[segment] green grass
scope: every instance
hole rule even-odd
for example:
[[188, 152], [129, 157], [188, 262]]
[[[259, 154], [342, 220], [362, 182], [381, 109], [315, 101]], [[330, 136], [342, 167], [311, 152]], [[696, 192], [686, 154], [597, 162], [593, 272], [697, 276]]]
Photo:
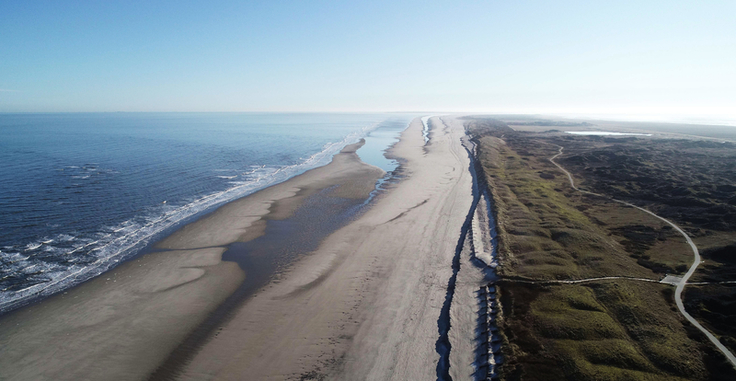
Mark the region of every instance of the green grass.
[[621, 275], [624, 270], [628, 276], [655, 276], [630, 260], [618, 241], [609, 236], [581, 210], [582, 197], [571, 192], [566, 176], [541, 177], [542, 172], [547, 175], [559, 171], [546, 159], [556, 152], [555, 148], [539, 149], [539, 156], [522, 156], [496, 138], [487, 136], [479, 139], [481, 165], [494, 198], [500, 237], [499, 253], [503, 258], [504, 266], [498, 271], [501, 275], [543, 279], [575, 279], [611, 275]]
[[[545, 379], [546, 369], [538, 364], [553, 363], [564, 364], [560, 378], [580, 380], [615, 379], [648, 380], [685, 379], [708, 379], [707, 371], [700, 353], [700, 343], [691, 341], [677, 314], [663, 295], [662, 290], [670, 286], [641, 283], [604, 281], [595, 284], [542, 286], [514, 283], [502, 284], [504, 311], [504, 330], [516, 347], [509, 347], [515, 353], [510, 365], [523, 369], [526, 379]], [[520, 338], [517, 332], [524, 332], [525, 338]]]

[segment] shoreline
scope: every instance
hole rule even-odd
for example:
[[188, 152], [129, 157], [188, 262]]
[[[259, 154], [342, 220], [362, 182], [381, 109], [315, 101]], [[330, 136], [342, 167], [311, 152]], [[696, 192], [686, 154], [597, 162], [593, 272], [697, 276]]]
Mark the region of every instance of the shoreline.
[[[0, 341], [8, 344], [0, 349], [0, 376], [16, 379], [183, 379], [436, 379], [447, 356], [437, 337], [445, 325], [448, 296], [464, 300], [483, 280], [464, 278], [462, 290], [452, 287], [457, 246], [464, 244], [463, 228], [474, 201], [470, 158], [463, 143], [466, 138], [463, 122], [454, 117], [433, 117], [429, 145], [424, 142], [422, 119], [415, 117], [386, 155], [401, 163], [394, 180], [360, 212], [349, 214], [375, 190], [376, 182], [385, 172], [361, 162], [355, 153], [356, 146], [347, 147], [328, 164], [223, 206], [211, 214], [193, 222], [156, 244], [152, 252], [113, 270], [109, 278], [103, 276], [39, 304], [14, 312], [0, 319]], [[341, 199], [348, 216], [307, 245], [295, 240], [285, 246], [302, 249], [296, 256], [273, 260], [276, 269], [263, 285], [230, 305], [226, 303], [251, 276], [236, 263], [221, 258], [245, 252], [245, 258], [270, 258], [275, 249], [270, 244], [293, 234], [314, 235], [301, 229], [319, 218], [333, 218], [322, 211]], [[454, 304], [449, 312], [453, 330], [474, 332], [476, 307]], [[463, 361], [467, 352], [454, 347], [449, 362]], [[211, 313], [224, 305], [224, 314]]]
[[13, 311], [0, 318], [0, 341], [6, 343], [0, 351], [0, 373], [14, 378], [27, 379], [49, 379], [108, 378], [113, 375], [144, 379], [214, 310], [234, 292], [248, 275], [234, 262], [223, 261], [221, 257], [232, 243], [253, 240], [265, 233], [266, 220], [288, 219], [311, 196], [323, 189], [339, 185], [332, 195], [348, 199], [359, 199], [373, 190], [376, 181], [385, 172], [361, 162], [354, 152], [364, 143], [360, 142], [345, 147], [327, 164], [219, 207], [213, 212], [182, 227], [166, 238], [153, 245], [151, 251], [100, 276], [61, 293]]
[[[163, 239], [183, 226], [206, 216], [219, 207], [328, 163], [343, 147], [358, 142], [363, 136], [368, 142], [371, 131], [382, 127], [388, 120], [366, 118], [360, 123], [347, 117], [346, 122], [350, 127], [313, 147], [317, 151], [296, 149], [289, 151], [302, 153], [298, 159], [279, 165], [280, 160], [262, 160], [248, 161], [236, 175], [204, 179], [204, 171], [213, 176], [229, 170], [210, 168], [205, 162], [200, 169], [198, 163], [189, 161], [189, 165], [204, 183], [195, 187], [193, 183], [181, 184], [169, 181], [151, 171], [146, 182], [135, 183], [143, 178], [127, 178], [126, 184], [137, 184], [136, 189], [152, 187], [151, 197], [139, 196], [142, 201], [121, 199], [116, 192], [117, 186], [108, 188], [104, 193], [90, 195], [98, 199], [97, 204], [108, 205], [93, 215], [85, 212], [78, 216], [81, 221], [93, 220], [100, 223], [82, 226], [62, 224], [52, 216], [56, 211], [56, 205], [45, 206], [51, 217], [39, 216], [51, 228], [32, 237], [21, 236], [18, 240], [4, 240], [3, 257], [10, 255], [11, 271], [3, 281], [4, 291], [0, 292], [0, 316], [22, 307], [34, 304], [51, 296], [67, 290], [112, 270], [121, 264], [134, 259], [149, 252], [154, 243]], [[151, 184], [170, 184], [181, 191], [158, 194], [160, 189]], [[26, 268], [35, 269], [44, 281], [26, 280]], [[61, 172], [74, 168], [81, 171], [87, 170], [87, 165], [77, 164], [57, 168]], [[290, 124], [289, 118], [276, 118], [275, 123]], [[85, 172], [80, 175], [70, 177], [88, 179], [90, 174]], [[81, 254], [83, 265], [72, 265]], [[40, 251], [54, 254], [40, 256], [41, 260], [35, 260]], [[117, 214], [114, 208], [126, 210], [134, 212]], [[249, 128], [259, 123], [246, 119]], [[82, 210], [91, 206], [81, 202], [78, 207]], [[56, 264], [55, 258], [62, 259], [48, 271], [49, 263]], [[101, 171], [107, 174], [116, 172], [108, 168]], [[101, 222], [96, 220], [98, 215], [105, 216]], [[17, 278], [14, 273], [16, 267], [20, 269]], [[89, 186], [86, 182], [74, 186]], [[61, 203], [68, 206], [74, 202]], [[100, 160], [87, 160], [91, 163]]]

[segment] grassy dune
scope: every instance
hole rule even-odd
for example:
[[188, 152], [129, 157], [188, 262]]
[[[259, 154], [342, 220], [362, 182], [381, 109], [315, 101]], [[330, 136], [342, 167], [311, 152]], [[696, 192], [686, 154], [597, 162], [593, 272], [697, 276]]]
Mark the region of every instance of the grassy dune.
[[626, 276], [658, 280], [666, 273], [684, 271], [691, 260], [691, 254], [683, 238], [652, 216], [598, 197], [587, 196], [573, 190], [566, 176], [547, 160], [559, 151], [557, 141], [545, 139], [543, 134], [519, 133], [496, 121], [474, 119], [465, 124], [478, 145], [478, 156], [485, 180], [493, 195], [499, 233], [500, 291], [504, 314], [502, 329], [508, 339], [503, 349], [506, 361], [501, 370], [504, 379], [542, 380], [559, 379], [590, 380], [689, 380], [732, 379], [736, 375], [684, 320], [674, 307], [673, 286], [628, 280], [610, 280], [579, 284], [544, 285], [523, 283], [515, 280], [561, 280], [613, 276]]

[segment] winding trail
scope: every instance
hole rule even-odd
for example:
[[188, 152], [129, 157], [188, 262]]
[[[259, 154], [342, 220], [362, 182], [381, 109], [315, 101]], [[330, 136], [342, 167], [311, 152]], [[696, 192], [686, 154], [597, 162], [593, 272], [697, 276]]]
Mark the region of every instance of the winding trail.
[[501, 279], [497, 282], [511, 282], [515, 283], [538, 284], [574, 284], [585, 283], [608, 280], [626, 280], [639, 281], [653, 283], [661, 283], [661, 281], [654, 279], [645, 278], [641, 278], [622, 276], [608, 276], [606, 277], [599, 277], [582, 279], [566, 280], [537, 280], [515, 279]]
[[687, 282], [702, 261], [698, 249], [690, 237], [681, 228], [665, 218], [661, 217], [650, 211], [627, 202], [609, 197], [605, 195], [583, 190], [576, 187], [571, 173], [553, 160], [563, 154], [564, 147], [559, 146], [559, 152], [548, 160], [566, 174], [570, 182], [572, 188], [582, 193], [605, 198], [618, 203], [637, 209], [653, 216], [668, 224], [680, 233], [686, 240], [693, 252], [694, 260], [691, 266], [687, 272], [676, 285], [675, 298], [677, 307], [685, 318], [707, 336], [710, 341], [722, 352], [735, 369], [736, 367], [736, 357], [710, 332], [686, 311], [683, 302], [682, 293]]

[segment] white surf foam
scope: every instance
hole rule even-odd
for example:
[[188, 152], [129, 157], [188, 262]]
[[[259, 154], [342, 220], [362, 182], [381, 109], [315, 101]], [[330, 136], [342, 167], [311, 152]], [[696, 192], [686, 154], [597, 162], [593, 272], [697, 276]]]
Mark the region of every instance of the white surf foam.
[[435, 116], [436, 115], [428, 115], [430, 116], [425, 116], [421, 118], [421, 120], [423, 124], [423, 132], [422, 132], [425, 144], [426, 145], [429, 141], [429, 127], [428, 123], [429, 119]]

